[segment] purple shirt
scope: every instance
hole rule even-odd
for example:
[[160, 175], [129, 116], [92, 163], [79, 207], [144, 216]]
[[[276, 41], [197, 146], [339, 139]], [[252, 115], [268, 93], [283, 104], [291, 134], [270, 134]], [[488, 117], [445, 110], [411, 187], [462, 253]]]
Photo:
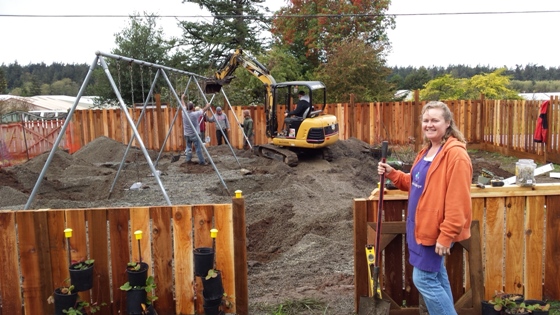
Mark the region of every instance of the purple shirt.
[[435, 245], [425, 246], [417, 243], [415, 237], [415, 227], [416, 209], [420, 198], [424, 189], [427, 173], [432, 162], [421, 158], [411, 171], [411, 184], [408, 201], [408, 215], [406, 223], [406, 236], [409, 253], [409, 261], [411, 265], [421, 270], [429, 272], [439, 272], [441, 267], [442, 257], [435, 252]]

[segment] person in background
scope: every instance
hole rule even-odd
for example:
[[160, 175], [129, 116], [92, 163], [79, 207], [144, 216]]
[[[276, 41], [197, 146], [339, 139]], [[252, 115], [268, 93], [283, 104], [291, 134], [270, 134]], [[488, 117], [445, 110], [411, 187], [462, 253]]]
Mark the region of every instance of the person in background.
[[[206, 116], [203, 111], [203, 113], [200, 117], [198, 122], [200, 131], [200, 137], [203, 142], [205, 141], [205, 137], [206, 123], [205, 125], [206, 120]], [[197, 106], [195, 108], [196, 111], [201, 111], [201, 107]]]
[[445, 103], [432, 101], [426, 104], [422, 110], [421, 123], [424, 136], [424, 146], [418, 154], [409, 174], [394, 169], [387, 163], [378, 163], [378, 174], [385, 174], [397, 188], [408, 192], [408, 214], [406, 224], [406, 237], [409, 253], [409, 261], [413, 268], [413, 282], [423, 297], [429, 313], [441, 315], [456, 314], [448, 276], [444, 263], [444, 257], [449, 254], [454, 243], [469, 238], [472, 217], [470, 188], [472, 179], [472, 164], [466, 149], [466, 140], [457, 127], [451, 112]]
[[227, 116], [222, 112], [222, 108], [217, 106], [216, 110], [216, 114], [206, 120], [209, 122], [215, 122], [216, 124], [216, 132], [217, 144], [221, 146], [223, 138], [228, 139], [228, 133], [230, 130], [230, 125]]
[[253, 140], [254, 136], [253, 129], [253, 121], [250, 115], [250, 111], [248, 110], [243, 110], [243, 112], [244, 120], [242, 124], [240, 124], [243, 128], [244, 134], [248, 138], [244, 139], [244, 143], [243, 148], [246, 150], [250, 149], [253, 145]]
[[294, 110], [285, 113], [285, 117], [284, 121], [286, 132], [291, 128], [297, 128], [292, 125], [295, 121], [301, 121], [302, 118], [306, 118], [308, 114], [311, 110], [311, 105], [309, 101], [309, 96], [305, 95], [305, 91], [299, 91], [298, 95], [299, 99]]
[[208, 164], [205, 160], [202, 153], [201, 142], [199, 135], [200, 133], [199, 124], [198, 124], [200, 117], [204, 115], [204, 112], [210, 108], [210, 104], [207, 104], [202, 110], [196, 111], [192, 102], [185, 103], [184, 99], [185, 95], [183, 94], [181, 98], [182, 104], [187, 110], [187, 115], [182, 115], [183, 122], [184, 136], [186, 144], [186, 151], [185, 149], [187, 163], [192, 163], [192, 147], [194, 146], [198, 159], [200, 165], [206, 165]]
[[305, 91], [299, 91], [298, 95], [299, 99], [297, 103], [296, 104], [296, 108], [292, 111], [285, 113], [285, 117], [295, 116], [299, 117], [303, 117], [305, 118], [307, 113], [311, 110], [310, 108], [311, 106], [309, 100], [309, 96], [305, 95]]

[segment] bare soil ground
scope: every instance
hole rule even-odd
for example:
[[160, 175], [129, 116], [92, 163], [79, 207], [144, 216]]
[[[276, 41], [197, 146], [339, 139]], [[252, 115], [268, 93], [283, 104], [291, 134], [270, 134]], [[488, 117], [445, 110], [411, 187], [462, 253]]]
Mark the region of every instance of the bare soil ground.
[[[320, 307], [299, 311], [298, 314], [354, 314], [352, 210], [353, 198], [366, 198], [377, 184], [376, 163], [368, 144], [356, 139], [347, 139], [332, 146], [333, 159], [330, 163], [318, 156], [302, 158], [298, 166], [292, 168], [280, 162], [254, 156], [250, 151], [230, 150], [227, 146], [209, 147], [208, 151], [215, 165], [186, 164], [184, 156], [172, 164], [172, 153], [161, 156], [156, 168], [162, 172], [161, 180], [172, 204], [229, 203], [235, 190], [242, 190], [245, 198], [248, 245], [250, 314], [272, 314], [268, 306], [295, 300], [320, 301]], [[141, 151], [135, 147], [127, 156], [125, 167], [111, 191], [117, 170], [127, 147], [108, 138], [100, 137], [73, 155], [60, 151], [56, 152], [35, 199], [30, 208], [81, 208], [165, 205], [166, 201]], [[48, 152], [21, 165], [0, 169], [0, 209], [22, 210], [47, 159]], [[471, 152], [474, 170], [473, 179], [477, 178], [483, 168], [503, 177], [513, 176], [516, 158], [501, 157], [481, 151]], [[560, 180], [539, 176], [536, 182], [556, 182]], [[128, 189], [136, 182], [142, 182], [141, 190]], [[149, 152], [154, 161], [158, 152]]]

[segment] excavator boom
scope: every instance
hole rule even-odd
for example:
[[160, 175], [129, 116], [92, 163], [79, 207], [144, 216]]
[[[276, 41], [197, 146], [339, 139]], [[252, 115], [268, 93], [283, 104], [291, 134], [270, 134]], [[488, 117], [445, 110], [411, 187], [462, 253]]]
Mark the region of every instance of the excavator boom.
[[[235, 78], [234, 73], [238, 67], [243, 67], [262, 82], [266, 91], [265, 107], [266, 123], [266, 134], [271, 143], [256, 146], [254, 151], [257, 155], [273, 159], [281, 160], [292, 167], [298, 164], [297, 152], [322, 152], [324, 157], [329, 156], [327, 147], [338, 140], [338, 124], [335, 116], [323, 113], [326, 106], [326, 88], [321, 81], [296, 81], [277, 83], [266, 67], [253, 58], [243, 53], [242, 49], [236, 49], [234, 53], [230, 54], [215, 73], [212, 79], [207, 80], [205, 86], [205, 92], [209, 94], [219, 92], [223, 85], [227, 85]], [[307, 99], [310, 109], [300, 117], [291, 118], [289, 123], [285, 120], [284, 130], [278, 131], [277, 105], [284, 104], [288, 109], [292, 104], [293, 93], [303, 89], [308, 91]], [[313, 109], [315, 105], [319, 107]]]

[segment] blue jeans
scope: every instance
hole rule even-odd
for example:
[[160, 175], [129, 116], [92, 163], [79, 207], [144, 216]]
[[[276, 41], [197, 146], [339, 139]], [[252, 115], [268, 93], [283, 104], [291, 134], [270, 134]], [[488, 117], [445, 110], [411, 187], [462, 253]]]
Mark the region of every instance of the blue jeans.
[[430, 315], [458, 315], [454, 308], [454, 304], [449, 281], [446, 269], [444, 265], [444, 259], [442, 259], [442, 265], [439, 272], [427, 272], [414, 267], [413, 272], [413, 282], [423, 297]]
[[197, 136], [195, 135], [191, 135], [193, 136], [183, 136], [185, 137], [186, 145], [186, 162], [190, 162], [192, 158], [192, 145], [194, 144], [195, 149], [199, 162], [199, 164], [204, 164], [205, 160], [202, 153], [201, 144]]

